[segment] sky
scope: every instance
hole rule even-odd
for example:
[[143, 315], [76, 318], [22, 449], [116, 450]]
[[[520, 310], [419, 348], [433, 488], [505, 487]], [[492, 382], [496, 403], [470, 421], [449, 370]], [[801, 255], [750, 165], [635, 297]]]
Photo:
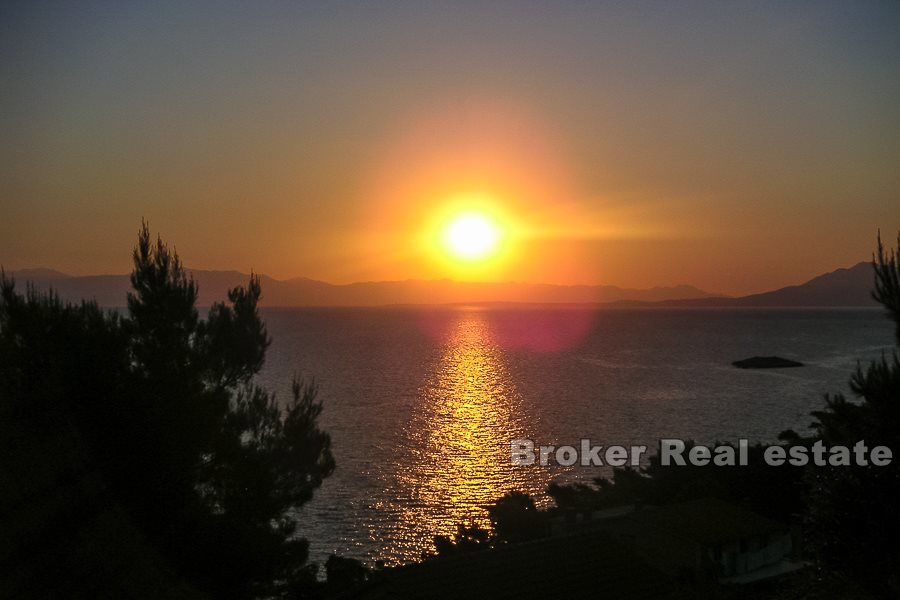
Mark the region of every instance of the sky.
[[[337, 282], [439, 278], [644, 287], [690, 284], [718, 293], [745, 294], [792, 284], [870, 258], [878, 228], [891, 241], [900, 226], [900, 2], [215, 2], [124, 2], [0, 3], [0, 263], [6, 270], [47, 267], [73, 274], [126, 273], [142, 218], [176, 248], [189, 268], [263, 272], [280, 280], [300, 276]], [[483, 215], [498, 229], [499, 249], [483, 260], [461, 260], [442, 245], [441, 236], [455, 215], [467, 211]]]

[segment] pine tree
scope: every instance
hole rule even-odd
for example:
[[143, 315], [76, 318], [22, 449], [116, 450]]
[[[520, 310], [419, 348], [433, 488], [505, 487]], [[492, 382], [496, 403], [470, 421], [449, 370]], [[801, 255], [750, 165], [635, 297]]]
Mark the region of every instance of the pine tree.
[[[806, 472], [809, 491], [805, 515], [806, 537], [823, 573], [842, 573], [877, 594], [900, 595], [900, 552], [896, 543], [900, 537], [900, 516], [895, 508], [900, 494], [900, 457], [896, 456], [889, 466], [812, 467]], [[900, 360], [895, 347], [890, 357], [884, 355], [864, 369], [860, 365], [851, 378], [850, 387], [857, 401], [851, 401], [840, 394], [826, 397], [826, 409], [814, 412], [816, 436], [828, 446], [842, 445], [850, 447], [862, 439], [868, 447], [887, 446], [895, 453], [900, 451]], [[877, 251], [874, 256], [875, 284], [873, 297], [885, 307], [896, 326], [896, 343], [900, 347], [900, 269], [897, 261], [900, 250], [900, 236], [897, 251], [885, 252], [879, 235]]]
[[[62, 472], [53, 465], [75, 461], [101, 480], [98, 495], [126, 515], [154, 556], [162, 557], [164, 571], [217, 598], [279, 597], [307, 592], [314, 583], [313, 567], [307, 564], [307, 542], [300, 537], [294, 511], [308, 501], [334, 467], [329, 436], [316, 425], [322, 408], [313, 381], [294, 380], [291, 398], [284, 403], [255, 383], [254, 377], [262, 368], [270, 339], [257, 309], [261, 291], [259, 278], [252, 275], [247, 286], [230, 290], [227, 302], [213, 304], [204, 320], [197, 310], [197, 285], [186, 273], [178, 257], [159, 238], [153, 243], [146, 223], [139, 233], [126, 315], [101, 310], [94, 303], [64, 304], [54, 294], [16, 293], [13, 282], [3, 277], [0, 298], [0, 410], [5, 431], [31, 447], [19, 453], [21, 461], [47, 460], [51, 466], [15, 469], [23, 475], [3, 490], [16, 498], [16, 489], [44, 488], [27, 480], [41, 471]], [[92, 535], [82, 513], [59, 510], [39, 513], [39, 519]], [[53, 437], [73, 439], [68, 457], [53, 451]], [[67, 555], [64, 551], [54, 567], [65, 580]], [[43, 493], [60, 493], [61, 475]], [[1, 464], [4, 474], [15, 468], [14, 458]], [[72, 564], [70, 577], [84, 579]], [[96, 580], [97, 590], [110, 583]]]

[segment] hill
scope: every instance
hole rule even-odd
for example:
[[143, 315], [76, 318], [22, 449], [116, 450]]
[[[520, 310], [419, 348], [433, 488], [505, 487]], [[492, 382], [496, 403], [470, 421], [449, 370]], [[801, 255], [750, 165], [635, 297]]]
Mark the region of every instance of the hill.
[[[420, 280], [365, 282], [338, 285], [306, 278], [279, 280], [261, 274], [263, 305], [271, 307], [314, 306], [371, 306], [407, 304], [500, 303], [542, 303], [597, 304], [617, 306], [704, 307], [826, 307], [876, 306], [869, 293], [874, 282], [871, 262], [862, 262], [850, 268], [843, 268], [814, 278], [804, 283], [768, 292], [739, 297], [727, 297], [710, 293], [689, 285], [643, 289], [632, 289], [606, 285], [561, 285], [520, 283], [458, 282], [447, 280]], [[128, 275], [71, 276], [48, 269], [31, 269], [10, 273], [21, 283], [29, 281], [38, 289], [55, 289], [63, 299], [95, 298], [102, 306], [124, 306], [130, 285]], [[199, 284], [199, 305], [204, 306], [225, 298], [229, 288], [246, 284], [249, 275], [236, 271], [191, 270], [191, 274]]]
[[[261, 274], [263, 294], [262, 303], [267, 306], [367, 306], [407, 304], [496, 303], [609, 303], [628, 300], [645, 302], [708, 297], [712, 294], [688, 285], [647, 289], [632, 289], [601, 285], [581, 285], [571, 286], [519, 283], [458, 282], [447, 280], [420, 280], [365, 282], [337, 285], [306, 278], [278, 280]], [[128, 275], [70, 276], [44, 268], [10, 273], [20, 284], [29, 281], [38, 289], [54, 289], [62, 298], [72, 300], [92, 297], [102, 306], [124, 306], [130, 285]], [[191, 274], [199, 285], [199, 305], [204, 306], [225, 298], [229, 288], [246, 284], [249, 275], [235, 271], [214, 271], [192, 270]]]
[[816, 277], [802, 284], [782, 288], [768, 292], [733, 298], [720, 297], [716, 298], [703, 298], [665, 301], [657, 305], [670, 306], [714, 307], [874, 307], [878, 305], [870, 295], [874, 285], [874, 274], [872, 262], [860, 262], [852, 267], [839, 269]]

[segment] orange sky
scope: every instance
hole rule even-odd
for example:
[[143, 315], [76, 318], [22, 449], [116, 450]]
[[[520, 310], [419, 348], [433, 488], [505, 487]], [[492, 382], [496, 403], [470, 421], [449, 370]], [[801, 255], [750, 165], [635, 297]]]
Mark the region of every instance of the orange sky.
[[[635, 288], [688, 283], [715, 292], [743, 294], [792, 284], [869, 257], [879, 226], [890, 238], [900, 226], [900, 10], [895, 3], [815, 3], [742, 5], [638, 3], [625, 7], [510, 5], [271, 6], [250, 8], [242, 4], [149, 7], [136, 4], [1, 8], [0, 121], [5, 138], [0, 153], [0, 263], [6, 269], [49, 267], [75, 274], [126, 272], [140, 219], [146, 217], [192, 268], [254, 270], [279, 278], [303, 276], [334, 282], [418, 278], [488, 279], [556, 283], [603, 283]], [[462, 264], [441, 253], [436, 233], [454, 210], [474, 206], [490, 212], [506, 231], [501, 254], [486, 262]]]

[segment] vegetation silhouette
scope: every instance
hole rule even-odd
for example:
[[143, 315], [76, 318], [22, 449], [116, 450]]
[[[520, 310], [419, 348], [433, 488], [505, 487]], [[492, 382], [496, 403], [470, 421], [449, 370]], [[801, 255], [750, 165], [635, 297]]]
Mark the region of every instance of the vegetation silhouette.
[[[786, 522], [802, 508], [802, 468], [787, 464], [776, 467], [768, 465], [763, 458], [767, 444], [753, 444], [747, 448], [747, 465], [735, 468], [717, 466], [712, 463], [700, 466], [689, 463], [683, 466], [671, 467], [663, 466], [659, 454], [650, 455], [647, 466], [614, 468], [612, 478], [596, 478], [592, 484], [550, 485], [548, 491], [558, 509], [574, 512], [603, 509], [629, 504], [662, 505], [711, 497], [739, 505], [770, 518]], [[696, 444], [692, 441], [686, 441], [686, 452]], [[726, 442], [714, 442], [716, 446], [736, 446]]]
[[[878, 597], [900, 597], [900, 514], [897, 510], [897, 502], [900, 497], [900, 463], [896, 455], [888, 466], [830, 466], [806, 469], [805, 476], [808, 492], [803, 517], [808, 545], [818, 567], [817, 580], [826, 585], [861, 588]], [[850, 401], [842, 394], [826, 396], [826, 408], [813, 413], [815, 435], [805, 441], [822, 440], [827, 446], [842, 445], [850, 446], [863, 439], [868, 447], [886, 446], [896, 453], [900, 447], [900, 359], [896, 350], [900, 345], [900, 234], [897, 240], [897, 249], [886, 253], [879, 234], [874, 260], [875, 278], [873, 298], [881, 304], [895, 325], [895, 346], [890, 357], [884, 355], [864, 368], [859, 364], [850, 381], [850, 388], [857, 401]]]
[[[14, 281], [0, 276], [0, 432], [13, 448], [0, 459], [2, 522], [12, 550], [34, 558], [13, 563], [21, 572], [2, 585], [25, 596], [193, 597], [207, 594], [217, 598], [279, 597], [309, 593], [315, 582], [315, 565], [307, 565], [308, 543], [298, 535], [294, 510], [306, 503], [334, 468], [329, 436], [316, 425], [321, 410], [315, 382], [295, 379], [290, 400], [282, 403], [252, 380], [262, 367], [270, 339], [256, 307], [261, 293], [258, 277], [228, 293], [228, 302], [213, 304], [204, 320], [196, 309], [197, 287], [185, 273], [178, 256], [159, 239], [153, 242], [146, 222], [139, 231], [126, 315], [101, 310], [94, 302], [64, 303], [52, 293], [16, 293]], [[131, 555], [136, 566], [116, 572], [117, 555]]]
[[[781, 522], [802, 525], [803, 555], [812, 561], [813, 568], [781, 585], [736, 591], [704, 590], [714, 597], [816, 598], [875, 598], [900, 597], [900, 515], [895, 507], [900, 494], [900, 464], [895, 458], [888, 466], [820, 466], [811, 461], [803, 467], [785, 463], [777, 467], [767, 464], [763, 456], [769, 444], [754, 444], [748, 448], [748, 465], [740, 468], [689, 465], [665, 468], [658, 454], [650, 456], [647, 466], [615, 468], [610, 479], [599, 477], [589, 484], [549, 485], [548, 492], [556, 506], [538, 512], [529, 497], [517, 491], [501, 499], [490, 509], [493, 531], [461, 526], [455, 537], [435, 538], [437, 558], [478, 550], [551, 533], [544, 523], [554, 516], [593, 511], [633, 504], [665, 505], [711, 497], [741, 506]], [[850, 448], [863, 439], [868, 447], [885, 446], [896, 452], [900, 445], [900, 361], [896, 346], [892, 354], [854, 371], [849, 386], [856, 400], [850, 401], [842, 394], [826, 395], [824, 409], [813, 412], [812, 435], [803, 436], [789, 429], [779, 435], [780, 444], [843, 446]], [[896, 249], [886, 253], [879, 233], [874, 260], [874, 299], [883, 306], [895, 326], [896, 345], [900, 346], [900, 234]]]
[[[280, 598], [351, 594], [385, 576], [353, 560], [332, 556], [326, 564], [327, 587], [317, 583], [294, 513], [334, 469], [329, 436], [316, 425], [322, 409], [313, 381], [294, 380], [291, 398], [284, 404], [254, 383], [271, 340], [257, 310], [261, 291], [258, 277], [229, 292], [228, 302], [213, 305], [204, 319], [196, 308], [197, 286], [185, 273], [178, 256], [143, 225], [138, 237], [126, 314], [103, 311], [94, 302], [64, 303], [54, 293], [17, 292], [13, 281], [0, 274], [0, 432], [6, 448], [0, 455], [0, 590], [14, 597]], [[543, 512], [526, 493], [509, 493], [488, 509], [492, 530], [460, 526], [455, 536], [435, 538], [436, 559], [547, 537], [553, 513], [580, 512], [631, 504], [663, 505], [712, 496], [784, 522], [802, 522], [805, 549], [815, 567], [789, 589], [769, 590], [768, 597], [897, 597], [900, 593], [900, 517], [895, 508], [900, 492], [900, 466], [768, 466], [763, 460], [766, 444], [749, 448], [749, 467], [663, 467], [655, 455], [645, 467], [614, 469], [612, 479], [548, 488], [556, 507]], [[870, 446], [900, 447], [900, 358], [895, 348], [890, 355], [856, 370], [849, 383], [854, 400], [841, 394], [827, 395], [808, 436], [785, 430], [780, 443], [852, 446], [862, 439]], [[900, 248], [886, 252], [879, 236], [874, 262], [874, 298], [886, 308], [900, 347]]]
[[424, 554], [423, 559], [428, 560], [448, 557], [473, 551], [494, 548], [507, 544], [524, 542], [538, 539], [547, 535], [547, 512], [538, 510], [533, 499], [528, 494], [518, 491], [513, 491], [504, 495], [487, 508], [492, 528], [486, 529], [475, 524], [469, 525], [458, 524], [456, 532], [451, 536], [434, 536], [435, 554]]

